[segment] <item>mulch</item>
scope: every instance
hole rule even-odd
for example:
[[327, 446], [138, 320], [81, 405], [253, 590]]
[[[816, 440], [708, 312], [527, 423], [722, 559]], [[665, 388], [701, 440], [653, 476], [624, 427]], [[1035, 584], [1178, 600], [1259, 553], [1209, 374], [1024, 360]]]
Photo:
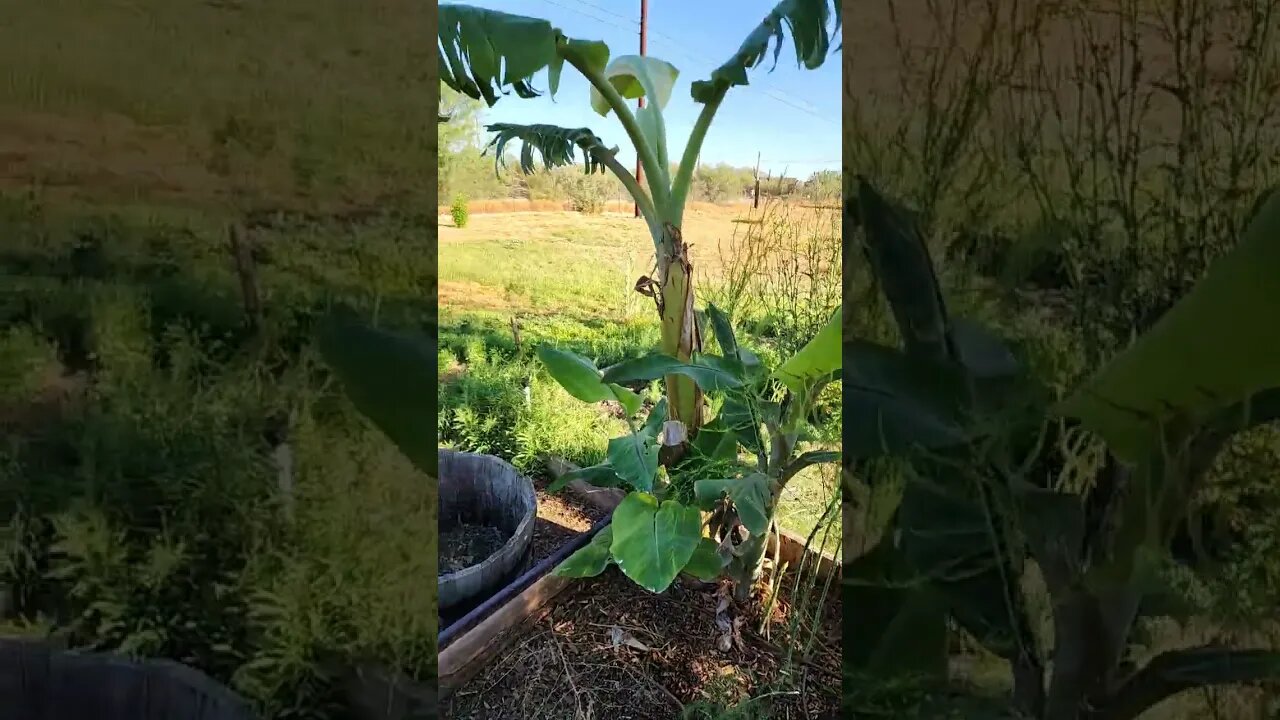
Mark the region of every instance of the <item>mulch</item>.
[[605, 516], [607, 512], [576, 497], [566, 490], [551, 494], [544, 489], [550, 482], [542, 478], [534, 478], [538, 508], [533, 537], [531, 541], [532, 549], [530, 562], [535, 563], [554, 554], [561, 546], [587, 531], [599, 520]]
[[442, 575], [459, 571], [481, 562], [502, 548], [509, 538], [507, 533], [494, 526], [465, 523], [460, 523], [439, 532], [439, 573]]
[[679, 581], [660, 596], [638, 588], [613, 567], [597, 578], [581, 581], [512, 633], [511, 642], [482, 671], [445, 701], [441, 716], [450, 720], [642, 720], [680, 719], [684, 706], [713, 700], [722, 705], [754, 696], [767, 705], [768, 717], [789, 720], [823, 720], [839, 717], [841, 613], [838, 584], [830, 587], [822, 623], [807, 660], [786, 664], [787, 618], [791, 610], [789, 575], [773, 611], [768, 636], [758, 633], [763, 592], [736, 612], [742, 617], [741, 642], [722, 652], [717, 643], [723, 634], [716, 624], [716, 610], [721, 597], [715, 586]]

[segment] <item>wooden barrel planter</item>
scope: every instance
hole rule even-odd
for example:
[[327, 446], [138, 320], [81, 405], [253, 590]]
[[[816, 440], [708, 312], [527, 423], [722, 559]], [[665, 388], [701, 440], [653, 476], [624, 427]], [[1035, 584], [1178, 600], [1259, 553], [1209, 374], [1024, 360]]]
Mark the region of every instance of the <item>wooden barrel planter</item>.
[[441, 449], [439, 453], [439, 479], [440, 525], [442, 534], [459, 523], [494, 526], [509, 536], [504, 545], [486, 558], [459, 570], [439, 576], [439, 604], [442, 609], [485, 597], [503, 585], [523, 558], [532, 538], [537, 512], [537, 498], [532, 482], [509, 464], [496, 457]]
[[227, 688], [195, 669], [170, 661], [135, 662], [117, 656], [61, 651], [39, 641], [0, 638], [0, 715], [7, 720], [70, 720], [76, 718], [93, 718], [97, 720], [253, 720], [248, 703]]

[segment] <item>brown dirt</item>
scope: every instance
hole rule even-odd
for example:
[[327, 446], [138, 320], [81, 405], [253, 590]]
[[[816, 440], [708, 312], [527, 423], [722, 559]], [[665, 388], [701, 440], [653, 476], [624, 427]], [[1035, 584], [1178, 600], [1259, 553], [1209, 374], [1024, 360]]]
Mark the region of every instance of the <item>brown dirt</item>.
[[[660, 596], [645, 592], [612, 568], [602, 576], [582, 582], [559, 598], [543, 615], [513, 630], [509, 649], [497, 654], [489, 666], [444, 702], [442, 717], [451, 720], [519, 720], [556, 719], [660, 720], [680, 717], [681, 707], [697, 702], [732, 702], [769, 693], [782, 676], [785, 622], [790, 606], [785, 590], [773, 613], [772, 642], [755, 633], [761, 611], [758, 599], [742, 609], [744, 645], [724, 653], [717, 649], [716, 590], [678, 583]], [[837, 587], [833, 586], [812, 658], [794, 667], [789, 686], [769, 698], [770, 717], [791, 720], [824, 720], [838, 717], [840, 686], [840, 607]], [[647, 650], [626, 645], [632, 638]], [[621, 633], [624, 643], [613, 641]]]
[[[198, 138], [192, 137], [190, 129], [176, 126], [144, 126], [125, 116], [106, 112], [78, 117], [6, 107], [0, 109], [0, 189], [24, 188], [33, 183], [39, 184], [44, 192], [54, 197], [88, 197], [117, 200], [145, 197], [161, 202], [202, 203], [225, 200], [230, 190], [227, 181], [209, 170]], [[268, 193], [262, 191], [281, 204], [297, 205], [291, 193]], [[278, 167], [268, 174], [274, 183], [287, 186]]]
[[239, 185], [266, 207], [300, 212], [322, 199], [324, 206], [340, 212], [376, 207], [387, 195], [369, 187], [321, 193], [296, 187], [288, 161], [292, 151], [287, 142], [267, 158], [258, 160], [229, 180], [210, 169], [208, 133], [192, 125], [145, 125], [119, 113], [101, 112], [77, 115], [32, 111], [6, 104], [0, 107], [0, 191], [21, 191], [37, 185], [44, 200], [114, 203], [146, 203], [182, 207], [224, 207]]
[[603, 510], [580, 500], [565, 491], [553, 494], [546, 492], [547, 480], [535, 479], [538, 504], [538, 513], [532, 543], [531, 563], [553, 555], [556, 550], [575, 537], [587, 531], [606, 514]]
[[439, 385], [445, 385], [453, 382], [464, 376], [467, 370], [467, 365], [455, 362], [448, 367], [439, 369], [438, 376]]
[[506, 299], [497, 293], [502, 291], [478, 283], [467, 281], [440, 280], [436, 291], [440, 307], [464, 307], [478, 309], [498, 311], [509, 310], [512, 306]]

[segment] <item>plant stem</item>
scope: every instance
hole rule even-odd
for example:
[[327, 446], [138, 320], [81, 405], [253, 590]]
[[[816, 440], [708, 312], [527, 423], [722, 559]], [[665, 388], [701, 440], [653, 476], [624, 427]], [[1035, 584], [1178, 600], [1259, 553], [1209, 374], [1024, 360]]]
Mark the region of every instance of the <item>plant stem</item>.
[[[701, 348], [695, 328], [693, 279], [683, 241], [677, 238], [663, 239], [658, 250], [658, 271], [660, 279], [661, 345], [663, 352], [688, 363], [694, 352], [700, 352]], [[684, 375], [672, 374], [664, 377], [669, 405], [670, 419], [680, 421], [685, 425], [687, 437], [693, 439], [702, 423], [702, 394], [696, 383]]]
[[[734, 597], [740, 602], [744, 602], [749, 598], [755, 582], [760, 576], [771, 532], [767, 531], [760, 535], [752, 535], [741, 545], [742, 555], [738, 560], [740, 564], [732, 578], [734, 582]], [[771, 516], [769, 524], [771, 530], [774, 526], [774, 521]]]
[[[662, 167], [655, 150], [647, 141], [634, 115], [622, 97], [603, 74], [590, 67], [582, 59], [572, 52], [565, 52], [566, 46], [562, 45], [559, 49], [565, 59], [579, 71], [602, 95], [617, 115], [633, 144], [648, 178], [655, 207], [666, 207], [670, 197], [670, 189], [667, 184], [668, 170]], [[655, 243], [661, 238], [660, 234], [654, 236]]]
[[725, 94], [727, 88], [717, 94], [715, 98], [704, 106], [696, 121], [684, 150], [676, 176], [672, 184], [672, 194], [669, 209], [671, 214], [665, 219], [677, 225], [682, 218], [690, 187], [694, 168], [707, 132]]

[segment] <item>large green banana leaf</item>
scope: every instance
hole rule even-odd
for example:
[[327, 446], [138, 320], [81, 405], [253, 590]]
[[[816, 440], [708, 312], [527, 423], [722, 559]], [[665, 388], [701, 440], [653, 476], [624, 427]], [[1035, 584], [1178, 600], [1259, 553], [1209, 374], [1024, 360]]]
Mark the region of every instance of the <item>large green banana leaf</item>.
[[1204, 279], [1150, 330], [1059, 406], [1060, 413], [1080, 419], [1083, 425], [1103, 437], [1118, 457], [1136, 463], [1157, 450], [1162, 428], [1170, 423], [1202, 421], [1224, 407], [1245, 401], [1254, 394], [1280, 385], [1280, 194], [1273, 194], [1248, 226], [1239, 245], [1212, 265]]

